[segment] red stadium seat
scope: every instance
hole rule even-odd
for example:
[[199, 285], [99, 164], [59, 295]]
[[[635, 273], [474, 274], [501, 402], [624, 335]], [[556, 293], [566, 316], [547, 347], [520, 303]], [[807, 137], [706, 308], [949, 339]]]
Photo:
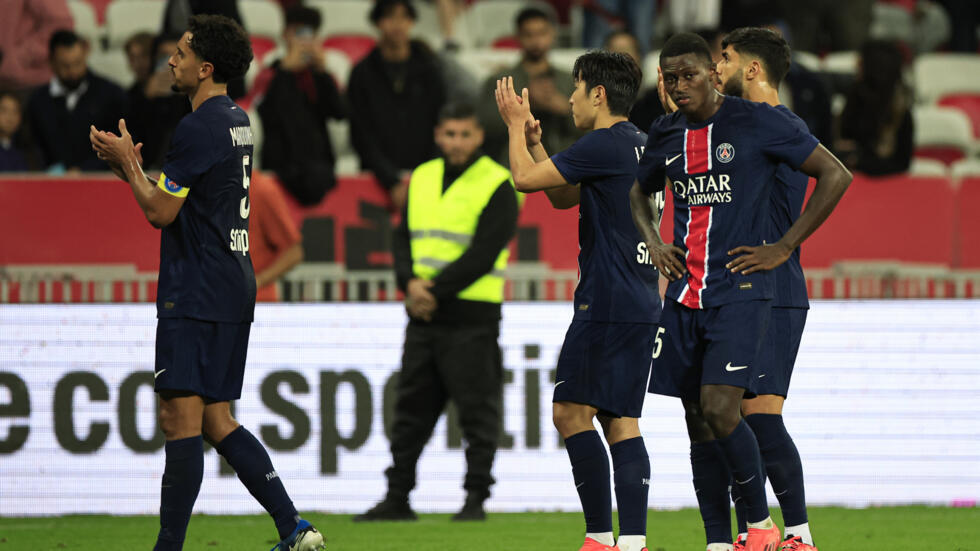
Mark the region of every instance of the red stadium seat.
[[323, 49], [330, 48], [342, 51], [350, 58], [352, 64], [356, 64], [368, 54], [374, 47], [376, 43], [376, 39], [372, 36], [360, 35], [334, 35], [325, 39], [322, 44]]
[[953, 146], [922, 146], [916, 148], [914, 153], [915, 157], [920, 158], [937, 160], [947, 165], [950, 165], [955, 162], [964, 158], [965, 154], [961, 148]]
[[277, 46], [276, 41], [268, 37], [251, 35], [250, 40], [254, 57], [254, 62], [262, 64], [266, 55], [275, 50]]
[[495, 39], [492, 44], [492, 48], [499, 49], [519, 49], [520, 47], [519, 42], [515, 36], [506, 36]]
[[959, 110], [966, 114], [970, 119], [973, 127], [974, 137], [980, 139], [980, 93], [966, 93], [964, 94], [954, 94], [945, 96], [937, 103], [942, 106], [954, 108]]

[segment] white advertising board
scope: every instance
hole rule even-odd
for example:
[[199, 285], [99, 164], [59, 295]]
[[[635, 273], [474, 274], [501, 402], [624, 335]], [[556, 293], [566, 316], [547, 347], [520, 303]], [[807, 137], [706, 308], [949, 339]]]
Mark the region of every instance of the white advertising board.
[[[809, 503], [847, 505], [972, 502], [980, 498], [980, 301], [849, 301], [813, 303], [785, 412], [786, 422], [803, 458]], [[152, 382], [155, 324], [153, 305], [0, 305], [0, 515], [44, 515], [74, 513], [156, 513], [164, 456], [155, 418]], [[398, 368], [406, 318], [397, 304], [259, 305], [253, 326], [243, 396], [235, 408], [238, 419], [265, 442], [291, 496], [301, 510], [359, 513], [383, 497], [389, 455], [383, 415], [391, 400], [384, 387]], [[487, 505], [490, 511], [578, 510], [568, 460], [550, 420], [551, 374], [573, 309], [566, 303], [506, 304], [500, 341], [509, 373], [505, 391], [505, 436], [493, 470], [498, 482]], [[695, 507], [682, 409], [676, 400], [648, 394], [641, 426], [652, 461], [651, 507]], [[454, 511], [462, 504], [463, 455], [457, 435], [442, 418], [418, 466], [419, 484], [411, 499], [419, 511]], [[254, 513], [262, 511], [232, 474], [223, 471], [214, 450], [206, 453], [205, 478], [195, 511], [203, 513]]]

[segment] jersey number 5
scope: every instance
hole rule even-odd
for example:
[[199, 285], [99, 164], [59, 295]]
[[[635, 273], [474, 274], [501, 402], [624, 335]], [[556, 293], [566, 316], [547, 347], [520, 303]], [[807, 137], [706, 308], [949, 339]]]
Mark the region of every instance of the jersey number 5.
[[250, 180], [248, 172], [248, 167], [250, 159], [249, 155], [244, 155], [242, 158], [243, 174], [242, 184], [245, 191], [245, 196], [241, 199], [240, 206], [240, 214], [241, 218], [246, 219], [248, 218], [250, 210], [248, 192], [250, 184]]
[[654, 348], [652, 354], [652, 358], [658, 358], [661, 352], [663, 343], [661, 337], [665, 332], [665, 328], [659, 327], [656, 334], [655, 339]]

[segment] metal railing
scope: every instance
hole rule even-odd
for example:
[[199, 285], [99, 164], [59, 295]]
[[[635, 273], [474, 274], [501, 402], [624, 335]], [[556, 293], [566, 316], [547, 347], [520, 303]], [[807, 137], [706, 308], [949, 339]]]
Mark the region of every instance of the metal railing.
[[[832, 268], [806, 270], [810, 298], [818, 299], [857, 299], [980, 298], [980, 270], [953, 270], [944, 266], [903, 263], [898, 261], [879, 261], [857, 262], [848, 261], [835, 264]], [[155, 299], [157, 273], [138, 271], [134, 265], [101, 264], [97, 265], [32, 265], [0, 266], [0, 303], [31, 303], [146, 302]], [[303, 263], [280, 280], [280, 297], [285, 302], [369, 302], [402, 300], [392, 270], [348, 270], [339, 263]], [[571, 301], [578, 278], [575, 270], [553, 270], [543, 263], [519, 262], [508, 267], [505, 299], [511, 301]]]

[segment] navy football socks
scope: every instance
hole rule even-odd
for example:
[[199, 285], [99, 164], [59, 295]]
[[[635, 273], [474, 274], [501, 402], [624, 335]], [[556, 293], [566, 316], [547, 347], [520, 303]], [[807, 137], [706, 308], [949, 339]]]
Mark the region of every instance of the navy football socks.
[[717, 440], [723, 451], [734, 478], [733, 486], [737, 486], [746, 507], [746, 520], [750, 523], [761, 522], [769, 518], [769, 514], [765, 490], [765, 477], [758, 443], [752, 430], [743, 418], [731, 434], [726, 437]]
[[293, 532], [299, 521], [299, 516], [278, 476], [264, 447], [251, 433], [241, 425], [216, 445], [216, 449], [227, 461], [251, 494], [266, 510], [274, 520], [280, 539], [286, 538]]
[[609, 462], [609, 457], [597, 431], [589, 430], [573, 435], [565, 439], [565, 445], [572, 467], [573, 476], [582, 506], [586, 522], [586, 533], [597, 533], [612, 532], [612, 513]]
[[619, 535], [646, 535], [646, 529], [648, 497], [651, 470], [649, 457], [642, 437], [636, 437], [610, 445], [610, 451], [613, 463], [615, 490], [619, 513]]
[[807, 515], [801, 458], [795, 444], [786, 429], [781, 415], [769, 414], [753, 414], [745, 418], [757, 439], [767, 476], [780, 505], [785, 524], [789, 527], [808, 523]]
[[732, 544], [729, 497], [729, 483], [731, 475], [722, 447], [716, 439], [711, 441], [692, 443], [690, 456], [694, 486], [704, 526], [707, 544], [719, 543]]
[[160, 529], [154, 551], [179, 551], [182, 547], [192, 510], [200, 489], [203, 476], [203, 437], [199, 436], [165, 442], [166, 463], [161, 486]]

